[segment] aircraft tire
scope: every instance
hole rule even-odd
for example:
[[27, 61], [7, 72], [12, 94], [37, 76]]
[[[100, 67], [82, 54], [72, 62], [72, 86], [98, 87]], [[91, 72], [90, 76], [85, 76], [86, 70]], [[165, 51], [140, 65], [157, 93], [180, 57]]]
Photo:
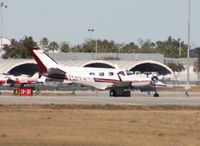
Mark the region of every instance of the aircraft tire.
[[159, 97], [159, 95], [160, 94], [156, 93], [155, 92], [154, 97]]
[[114, 97], [115, 95], [115, 91], [114, 90], [110, 90], [109, 95], [111, 96], [109, 97]]

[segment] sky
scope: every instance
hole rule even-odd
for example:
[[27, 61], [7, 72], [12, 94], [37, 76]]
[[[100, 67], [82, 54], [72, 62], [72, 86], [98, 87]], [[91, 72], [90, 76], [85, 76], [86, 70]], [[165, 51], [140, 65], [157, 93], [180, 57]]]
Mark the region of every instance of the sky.
[[[180, 38], [187, 43], [188, 13], [188, 0], [0, 0], [2, 2], [8, 6], [8, 8], [3, 8], [3, 36], [9, 39], [15, 39], [19, 40], [27, 36], [32, 36], [35, 41], [41, 40], [41, 38], [46, 37], [51, 41], [61, 42], [65, 41], [72, 45], [79, 44], [90, 38], [104, 40], [102, 39], [112, 40], [118, 43], [138, 42], [139, 39], [146, 40], [157, 41], [159, 40], [164, 41], [170, 36], [176, 39]], [[200, 46], [200, 16], [199, 18], [200, 10], [199, 8], [200, 4], [200, 0], [191, 0], [191, 41], [192, 47]], [[93, 28], [95, 32], [90, 32], [87, 30]]]

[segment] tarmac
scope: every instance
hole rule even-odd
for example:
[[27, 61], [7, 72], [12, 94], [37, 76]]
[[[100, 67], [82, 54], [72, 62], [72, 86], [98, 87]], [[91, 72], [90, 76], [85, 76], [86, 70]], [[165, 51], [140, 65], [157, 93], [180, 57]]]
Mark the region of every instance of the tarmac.
[[26, 96], [28, 97], [22, 96], [15, 96], [11, 94], [5, 95], [2, 91], [2, 95], [0, 95], [0, 104], [3, 105], [16, 105], [21, 104], [25, 105], [34, 104], [46, 105], [51, 104], [55, 104], [76, 105], [133, 105], [154, 106], [200, 106], [200, 92], [191, 92], [190, 91], [189, 96], [186, 96], [184, 92], [159, 92], [160, 96], [161, 97], [153, 97], [153, 95], [149, 95], [146, 93], [136, 92], [132, 92], [132, 93], [131, 97], [109, 97], [109, 95], [108, 91], [78, 91], [73, 94], [69, 91], [60, 91], [62, 92], [54, 91], [43, 91], [39, 94], [41, 95]]

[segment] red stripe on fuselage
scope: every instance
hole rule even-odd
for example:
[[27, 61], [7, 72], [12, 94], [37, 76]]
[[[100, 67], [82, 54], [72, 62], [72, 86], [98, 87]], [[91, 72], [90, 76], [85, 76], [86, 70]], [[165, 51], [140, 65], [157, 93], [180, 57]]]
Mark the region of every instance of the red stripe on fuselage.
[[150, 83], [150, 81], [148, 80], [138, 81], [140, 80], [136, 81], [137, 80], [131, 82], [134, 83], [142, 83], [140, 82]]
[[5, 84], [7, 81], [8, 80], [0, 80], [0, 84]]
[[114, 83], [119, 82], [119, 80], [111, 79], [106, 79], [98, 78], [94, 78], [95, 82], [101, 82]]

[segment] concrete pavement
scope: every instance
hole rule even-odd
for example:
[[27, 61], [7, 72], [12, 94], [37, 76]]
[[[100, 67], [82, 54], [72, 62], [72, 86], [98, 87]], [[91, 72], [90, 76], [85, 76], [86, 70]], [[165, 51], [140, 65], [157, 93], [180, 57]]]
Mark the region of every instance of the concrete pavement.
[[[34, 96], [30, 97], [10, 96], [1, 95], [0, 98], [0, 104], [71, 104], [80, 105], [78, 104], [85, 105], [105, 105], [109, 104], [114, 105], [136, 105], [157, 106], [167, 106], [167, 105], [171, 106], [175, 105], [182, 106], [200, 106], [200, 92], [191, 92], [189, 97], [185, 96], [184, 92], [160, 92], [160, 97], [154, 97], [150, 96], [146, 93], [137, 92], [133, 92], [131, 97], [109, 97], [108, 92], [109, 91], [80, 91], [76, 92], [76, 96], [71, 93], [73, 92], [60, 92], [59, 97], [57, 92], [53, 91], [49, 96]], [[62, 96], [60, 94], [62, 93], [66, 93]]]

